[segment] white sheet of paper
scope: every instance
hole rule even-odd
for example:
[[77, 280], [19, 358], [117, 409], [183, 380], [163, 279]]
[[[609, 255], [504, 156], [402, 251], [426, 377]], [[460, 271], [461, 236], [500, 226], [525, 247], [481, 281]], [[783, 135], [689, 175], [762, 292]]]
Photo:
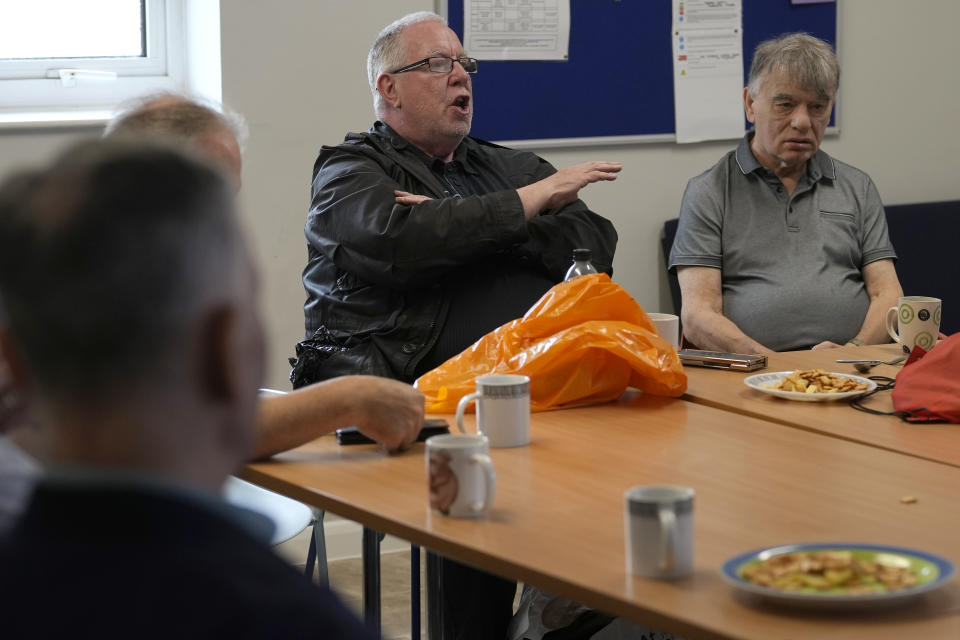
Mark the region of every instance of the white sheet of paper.
[[673, 29], [694, 29], [741, 28], [742, 20], [742, 0], [673, 0]]
[[742, 99], [742, 91], [744, 84], [741, 20], [742, 12], [741, 0], [673, 0], [673, 19], [672, 46], [674, 74], [675, 121], [677, 143], [683, 143], [742, 137], [744, 131], [744, 117]]
[[567, 60], [568, 54], [570, 19], [570, 0], [514, 0], [507, 4], [499, 0], [464, 0], [464, 46], [469, 56], [482, 60]]

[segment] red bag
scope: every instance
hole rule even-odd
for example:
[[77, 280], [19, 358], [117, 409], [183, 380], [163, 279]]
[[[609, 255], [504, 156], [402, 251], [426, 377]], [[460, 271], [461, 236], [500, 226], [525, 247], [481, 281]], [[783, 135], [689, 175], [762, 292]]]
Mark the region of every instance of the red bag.
[[521, 318], [502, 325], [456, 356], [420, 377], [413, 385], [426, 395], [427, 413], [453, 413], [460, 398], [475, 390], [475, 377], [486, 374], [522, 374], [530, 377], [531, 410], [536, 411], [616, 400], [630, 385], [653, 395], [680, 396], [686, 389], [687, 379], [675, 350], [657, 334], [652, 322], [643, 310], [621, 286], [611, 282], [606, 273], [582, 276], [554, 286]]
[[894, 409], [910, 422], [943, 422], [960, 423], [960, 332], [942, 341], [928, 352], [919, 353], [923, 350], [916, 346], [910, 359], [897, 376], [892, 396]]

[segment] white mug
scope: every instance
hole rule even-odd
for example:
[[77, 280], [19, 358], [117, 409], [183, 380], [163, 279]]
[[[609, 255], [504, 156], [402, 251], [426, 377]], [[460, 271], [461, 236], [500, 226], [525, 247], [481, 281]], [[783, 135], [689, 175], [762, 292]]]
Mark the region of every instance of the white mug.
[[[901, 296], [898, 302], [898, 306], [888, 308], [886, 315], [886, 329], [891, 338], [902, 345], [904, 351], [908, 353], [916, 346], [928, 351], [937, 343], [941, 318], [941, 300], [936, 298], [919, 296]], [[893, 330], [896, 323], [897, 331]]]
[[679, 349], [679, 318], [677, 315], [662, 313], [648, 313], [649, 318], [651, 319], [655, 326], [657, 333], [675, 349]]
[[679, 486], [637, 486], [625, 492], [625, 523], [626, 569], [629, 574], [643, 577], [667, 579], [687, 577], [693, 573], [693, 489]]
[[481, 517], [490, 511], [495, 496], [496, 476], [489, 454], [489, 443], [484, 435], [458, 434], [434, 435], [426, 440], [426, 465], [430, 506], [445, 515], [456, 517]]
[[512, 375], [485, 375], [476, 378], [476, 392], [464, 396], [458, 404], [456, 412], [456, 422], [462, 433], [467, 433], [464, 424], [464, 412], [471, 402], [477, 401], [477, 431], [488, 438], [491, 447], [515, 447], [530, 444], [530, 407], [529, 376]]

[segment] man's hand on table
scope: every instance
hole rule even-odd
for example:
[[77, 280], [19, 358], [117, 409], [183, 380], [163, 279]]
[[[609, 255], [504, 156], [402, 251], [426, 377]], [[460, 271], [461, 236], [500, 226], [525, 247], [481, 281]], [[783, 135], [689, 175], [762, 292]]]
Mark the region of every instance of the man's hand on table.
[[831, 348], [838, 348], [842, 346], [842, 345], [835, 343], [831, 341], [824, 341], [814, 346], [810, 349], [815, 350]]
[[409, 385], [392, 379], [369, 376], [364, 376], [366, 386], [363, 397], [357, 407], [355, 424], [360, 432], [381, 444], [387, 451], [401, 451], [410, 447], [416, 440], [423, 425], [425, 404], [423, 394]]
[[423, 425], [425, 403], [423, 395], [408, 384], [391, 379], [367, 375], [344, 376], [307, 386], [287, 394], [275, 396], [262, 396], [260, 400], [257, 439], [253, 454], [253, 459], [260, 459], [296, 447], [342, 427], [356, 426], [358, 431], [375, 441], [389, 451], [398, 451], [409, 447], [416, 439]]

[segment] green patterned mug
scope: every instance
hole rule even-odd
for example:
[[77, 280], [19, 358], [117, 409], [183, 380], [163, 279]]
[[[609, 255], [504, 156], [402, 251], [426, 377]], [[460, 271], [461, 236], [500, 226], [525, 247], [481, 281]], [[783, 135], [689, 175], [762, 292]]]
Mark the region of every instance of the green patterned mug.
[[[893, 340], [901, 344], [905, 352], [909, 353], [916, 345], [927, 351], [935, 345], [938, 337], [941, 317], [941, 300], [936, 298], [919, 296], [904, 296], [899, 298], [898, 306], [889, 308], [886, 315], [886, 330]], [[893, 329], [896, 324], [897, 330]]]

